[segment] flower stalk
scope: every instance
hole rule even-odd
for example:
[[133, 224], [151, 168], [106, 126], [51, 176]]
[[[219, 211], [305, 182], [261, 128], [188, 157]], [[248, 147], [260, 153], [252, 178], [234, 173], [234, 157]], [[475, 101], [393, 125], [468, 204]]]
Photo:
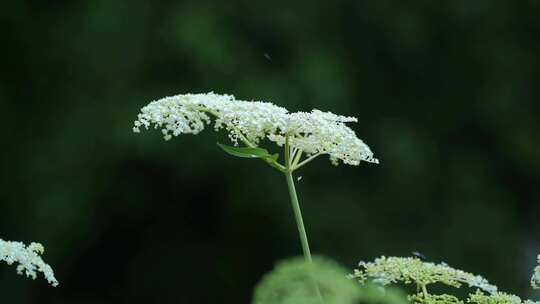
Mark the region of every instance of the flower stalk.
[[301, 210], [296, 192], [292, 174], [289, 170], [285, 174], [288, 188], [292, 206], [297, 226], [302, 248], [304, 257], [306, 261], [311, 263], [312, 259], [309, 245], [307, 235], [303, 221]]
[[284, 154], [285, 156], [286, 167], [285, 174], [290, 197], [291, 202], [297, 226], [301, 243], [302, 248], [305, 260], [310, 263], [312, 262], [312, 259], [309, 245], [308, 240], [298, 199], [292, 174], [293, 170], [290, 157], [290, 148], [288, 142], [288, 137], [287, 137]]
[[[305, 261], [312, 266], [313, 263], [307, 235], [304, 224], [300, 206], [297, 195], [292, 173], [294, 170], [294, 163], [298, 161], [302, 152], [297, 150], [292, 153], [290, 151], [289, 140], [287, 135], [286, 138], [284, 151], [286, 167], [285, 174], [292, 207], [294, 214]], [[323, 304], [324, 302], [320, 289], [315, 278], [312, 273], [311, 277], [320, 303]]]

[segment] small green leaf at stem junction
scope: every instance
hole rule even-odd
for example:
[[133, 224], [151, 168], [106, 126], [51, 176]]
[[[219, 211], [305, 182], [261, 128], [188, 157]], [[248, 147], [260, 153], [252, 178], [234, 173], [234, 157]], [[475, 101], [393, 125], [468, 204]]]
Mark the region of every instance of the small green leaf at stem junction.
[[271, 155], [266, 149], [255, 147], [257, 148], [247, 147], [237, 147], [225, 145], [218, 143], [216, 144], [227, 153], [234, 156], [238, 157], [247, 158], [256, 158], [269, 159], [267, 158], [276, 159], [276, 155]]
[[279, 158], [279, 154], [277, 153], [270, 155], [269, 158], [272, 159], [272, 160], [277, 162], [278, 158]]

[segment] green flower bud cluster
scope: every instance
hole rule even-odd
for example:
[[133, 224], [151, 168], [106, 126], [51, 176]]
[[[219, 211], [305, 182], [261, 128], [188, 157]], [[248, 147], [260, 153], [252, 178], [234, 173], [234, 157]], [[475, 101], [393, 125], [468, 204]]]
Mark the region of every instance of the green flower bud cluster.
[[[436, 263], [427, 262], [415, 257], [387, 257], [383, 256], [372, 262], [360, 262], [358, 267], [350, 277], [359, 280], [362, 284], [369, 280], [370, 281], [385, 286], [396, 283], [411, 284], [416, 285], [417, 293], [407, 296], [410, 303], [433, 304], [464, 304], [465, 302], [453, 295], [445, 294], [436, 295], [428, 293], [428, 286], [432, 284], [441, 284], [453, 287], [459, 288], [465, 285], [475, 289], [475, 293], [471, 293], [466, 300], [466, 303], [483, 304], [540, 304], [540, 302], [528, 300], [523, 300], [518, 296], [498, 291], [497, 287], [491, 284], [485, 279], [480, 276], [476, 275], [457, 269], [451, 267], [444, 263], [434, 264]], [[540, 282], [540, 266], [537, 266], [531, 280], [532, 287], [537, 289]], [[540, 264], [540, 254], [538, 257]]]
[[364, 282], [368, 278], [379, 284], [386, 285], [393, 283], [402, 282], [406, 284], [415, 284], [420, 288], [425, 287], [430, 284], [439, 283], [458, 288], [463, 284], [473, 287], [479, 288], [490, 293], [496, 293], [497, 287], [491, 284], [485, 279], [480, 276], [471, 274], [458, 269], [453, 268], [444, 263], [437, 264], [426, 262], [414, 257], [387, 257], [383, 256], [372, 262], [359, 262], [360, 268], [355, 270], [352, 277], [357, 278]]
[[524, 301], [518, 296], [502, 292], [498, 292], [494, 294], [487, 295], [478, 290], [477, 289], [476, 293], [469, 295], [468, 303], [483, 304], [540, 304], [540, 302], [537, 302], [529, 300]]

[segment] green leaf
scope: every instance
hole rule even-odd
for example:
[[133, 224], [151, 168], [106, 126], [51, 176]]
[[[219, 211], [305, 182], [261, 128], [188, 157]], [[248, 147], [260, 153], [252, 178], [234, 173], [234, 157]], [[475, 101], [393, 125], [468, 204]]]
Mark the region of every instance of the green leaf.
[[272, 159], [272, 160], [277, 162], [278, 158], [279, 158], [279, 154], [277, 153], [273, 154], [268, 158]]
[[225, 145], [218, 143], [216, 144], [227, 153], [234, 156], [238, 157], [247, 158], [261, 158], [265, 159], [270, 158], [274, 158], [277, 156], [269, 154], [269, 152], [265, 149], [261, 148], [241, 147], [237, 147]]

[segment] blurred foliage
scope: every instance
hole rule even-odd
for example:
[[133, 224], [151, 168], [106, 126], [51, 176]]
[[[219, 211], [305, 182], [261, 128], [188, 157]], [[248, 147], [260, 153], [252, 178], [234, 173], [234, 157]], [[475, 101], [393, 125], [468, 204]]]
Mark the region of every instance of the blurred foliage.
[[0, 197], [0, 238], [42, 242], [47, 248], [44, 258], [55, 268], [62, 287], [51, 290], [45, 282], [21, 280], [7, 267], [0, 267], [1, 298], [7, 303], [222, 303], [249, 303], [254, 285], [276, 260], [301, 253], [283, 176], [260, 164], [228, 157], [214, 143], [225, 136], [209, 132], [164, 143], [159, 133], [131, 134], [132, 123], [141, 106], [153, 99], [179, 93], [213, 91], [233, 94], [240, 98], [270, 101], [295, 111], [317, 108], [360, 118], [354, 129], [371, 147], [382, 164], [334, 167], [321, 158], [298, 173], [303, 176], [297, 187], [313, 251], [332, 257], [352, 269], [358, 261], [385, 254], [401, 256], [417, 250], [430, 257], [482, 275], [512, 293], [523, 294], [529, 284], [527, 278], [540, 248], [540, 140], [539, 33], [539, 1], [394, 1], [187, 1], [4, 1], [0, 6], [0, 27], [2, 31], [0, 98], [2, 107]]
[[312, 263], [308, 263], [301, 257], [279, 262], [274, 269], [270, 273], [265, 275], [255, 289], [253, 304], [304, 304], [319, 303], [319, 299], [315, 288], [318, 287], [325, 302], [332, 304], [336, 303], [350, 304], [354, 303], [359, 296], [360, 291], [357, 287], [358, 283], [348, 279], [346, 269], [333, 261], [322, 257], [315, 256]]
[[349, 271], [331, 259], [319, 256], [314, 256], [312, 264], [306, 263], [302, 257], [292, 258], [278, 262], [271, 272], [265, 275], [255, 288], [253, 304], [316, 304], [320, 303], [315, 287], [315, 283], [319, 287], [323, 299], [326, 304], [358, 304], [362, 303], [377, 304], [408, 304], [405, 294], [394, 288], [383, 289], [374, 285], [362, 285], [355, 280], [347, 279]]

